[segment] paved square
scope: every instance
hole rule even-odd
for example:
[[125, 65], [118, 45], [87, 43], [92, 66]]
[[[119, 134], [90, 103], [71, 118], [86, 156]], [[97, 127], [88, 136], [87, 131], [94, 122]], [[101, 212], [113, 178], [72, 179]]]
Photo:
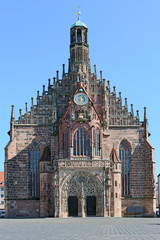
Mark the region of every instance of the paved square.
[[126, 240], [126, 239], [133, 240], [141, 239], [146, 240], [160, 240], [160, 218], [107, 218], [91, 217], [89, 218], [55, 218], [33, 219], [0, 219], [0, 235], [1, 239], [6, 240], [53, 240], [78, 240], [76, 239], [85, 240]]

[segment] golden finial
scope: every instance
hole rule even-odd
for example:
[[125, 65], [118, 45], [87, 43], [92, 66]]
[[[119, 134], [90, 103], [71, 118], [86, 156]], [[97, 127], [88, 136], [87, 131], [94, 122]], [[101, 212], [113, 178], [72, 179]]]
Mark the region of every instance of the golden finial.
[[[80, 20], [80, 17], [81, 13], [82, 12], [78, 11], [78, 20]], [[77, 7], [80, 9], [80, 6]]]

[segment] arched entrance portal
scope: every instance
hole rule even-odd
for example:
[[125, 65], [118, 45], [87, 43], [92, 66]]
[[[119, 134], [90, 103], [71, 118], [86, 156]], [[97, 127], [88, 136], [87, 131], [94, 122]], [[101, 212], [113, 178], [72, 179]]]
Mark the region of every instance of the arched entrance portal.
[[95, 176], [89, 172], [85, 171], [77, 171], [69, 175], [66, 180], [65, 178], [63, 185], [62, 183], [61, 200], [61, 217], [74, 216], [103, 216], [103, 187], [99, 179]]

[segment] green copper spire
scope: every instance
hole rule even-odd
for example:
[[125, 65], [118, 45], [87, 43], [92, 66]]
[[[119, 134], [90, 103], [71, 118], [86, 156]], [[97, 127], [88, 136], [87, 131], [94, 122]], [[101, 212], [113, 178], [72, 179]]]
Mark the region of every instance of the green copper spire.
[[87, 28], [87, 25], [84, 23], [80, 21], [80, 17], [81, 13], [79, 10], [78, 15], [78, 21], [71, 26], [71, 28], [75, 27], [76, 26], [82, 26], [86, 28]]

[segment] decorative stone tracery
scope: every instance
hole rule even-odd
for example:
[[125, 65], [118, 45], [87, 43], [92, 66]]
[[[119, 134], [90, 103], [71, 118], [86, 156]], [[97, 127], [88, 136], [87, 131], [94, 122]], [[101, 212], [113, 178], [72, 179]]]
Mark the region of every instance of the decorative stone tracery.
[[71, 196], [76, 196], [78, 199], [78, 216], [82, 216], [82, 195], [84, 195], [85, 202], [84, 205], [84, 209], [85, 215], [87, 215], [86, 208], [86, 198], [89, 196], [94, 196], [96, 199], [96, 216], [103, 216], [103, 187], [101, 183], [98, 178], [88, 171], [82, 170], [84, 171], [77, 171], [73, 173], [70, 174], [63, 182], [61, 188], [61, 217], [68, 216], [68, 198]]

